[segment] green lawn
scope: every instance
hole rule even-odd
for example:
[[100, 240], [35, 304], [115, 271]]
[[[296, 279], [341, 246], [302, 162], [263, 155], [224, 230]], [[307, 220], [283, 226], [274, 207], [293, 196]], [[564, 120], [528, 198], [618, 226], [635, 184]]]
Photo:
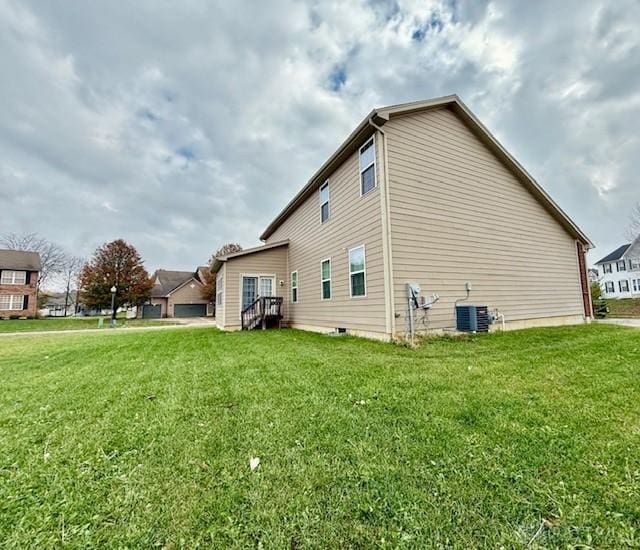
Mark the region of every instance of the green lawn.
[[640, 299], [636, 298], [630, 298], [626, 299], [614, 299], [606, 300], [610, 310], [609, 316], [619, 318], [640, 318]]
[[[287, 330], [229, 334], [207, 329], [3, 338], [0, 343], [0, 539], [8, 546], [31, 547], [234, 547], [286, 548], [437, 547], [571, 547], [575, 546], [616, 548], [640, 546], [640, 330], [593, 325], [428, 341], [418, 350], [346, 337], [332, 337]], [[249, 469], [249, 458], [259, 457], [262, 463], [254, 472]]]
[[[0, 320], [0, 333], [15, 332], [56, 331], [67, 330], [90, 329], [99, 329], [99, 317], [65, 317], [56, 318], [31, 319], [4, 319]], [[173, 322], [148, 319], [136, 319], [128, 320], [119, 318], [117, 321], [117, 327], [123, 328], [138, 326], [147, 326], [173, 324]], [[105, 317], [101, 328], [109, 328], [109, 323], [110, 319]]]

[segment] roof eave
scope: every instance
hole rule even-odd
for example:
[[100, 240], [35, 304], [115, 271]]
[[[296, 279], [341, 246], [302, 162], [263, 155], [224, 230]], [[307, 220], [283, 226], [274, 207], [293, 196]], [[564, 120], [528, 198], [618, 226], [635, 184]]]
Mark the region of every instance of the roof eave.
[[511, 167], [513, 171], [522, 176], [522, 181], [527, 184], [529, 189], [542, 203], [546, 205], [551, 214], [557, 214], [556, 217], [570, 234], [580, 241], [590, 249], [595, 247], [593, 243], [580, 229], [573, 221], [528, 172], [501, 144], [464, 103], [458, 96], [452, 96], [451, 104], [456, 112], [470, 125], [472, 130], [477, 128], [488, 141], [491, 147], [501, 160]]
[[224, 263], [226, 261], [221, 259], [215, 258], [210, 268], [212, 273], [217, 273]]
[[378, 116], [378, 110], [374, 109], [365, 117], [329, 158], [312, 176], [303, 187], [274, 219], [260, 236], [261, 241], [268, 239], [284, 220], [313, 192], [315, 187], [325, 180], [355, 149], [361, 140], [365, 139], [374, 133], [375, 129], [368, 123], [372, 118], [378, 125], [382, 125], [389, 119]]
[[582, 242], [588, 248], [595, 248], [593, 243], [526, 170], [501, 144], [472, 112], [456, 94], [454, 94], [429, 100], [391, 106], [372, 110], [360, 123], [356, 128], [269, 225], [259, 238], [263, 241], [267, 240], [281, 224], [314, 190], [347, 156], [353, 152], [357, 144], [375, 131], [370, 124], [371, 118], [380, 126], [385, 124], [391, 117], [441, 107], [451, 107], [475, 134], [479, 134], [501, 160], [505, 162], [534, 195], [574, 238]]
[[284, 240], [258, 246], [232, 253], [220, 257], [216, 257], [213, 262], [211, 268], [212, 273], [216, 273], [222, 266], [226, 262], [235, 258], [242, 257], [252, 254], [274, 249], [284, 247], [289, 245], [289, 239]]

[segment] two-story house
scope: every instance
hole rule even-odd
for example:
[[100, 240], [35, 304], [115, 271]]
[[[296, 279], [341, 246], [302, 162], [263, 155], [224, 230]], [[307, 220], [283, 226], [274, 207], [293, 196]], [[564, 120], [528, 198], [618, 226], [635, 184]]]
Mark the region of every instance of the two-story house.
[[317, 331], [337, 331], [385, 339], [406, 336], [409, 330], [437, 331], [456, 327], [456, 303], [484, 304], [503, 315], [507, 328], [582, 323], [591, 316], [585, 253], [592, 245], [588, 238], [455, 95], [436, 99], [375, 109], [366, 117], [261, 234], [264, 245], [216, 259], [212, 270], [217, 273], [216, 322], [223, 330], [250, 326], [243, 315], [260, 296], [280, 297], [283, 321], [292, 327]]
[[599, 280], [603, 297], [610, 299], [640, 297], [640, 236], [631, 243], [622, 245], [595, 263], [598, 270]]
[[12, 250], [0, 250], [0, 318], [21, 317], [35, 317], [37, 309], [37, 288], [38, 278], [41, 267], [41, 261], [38, 253]]

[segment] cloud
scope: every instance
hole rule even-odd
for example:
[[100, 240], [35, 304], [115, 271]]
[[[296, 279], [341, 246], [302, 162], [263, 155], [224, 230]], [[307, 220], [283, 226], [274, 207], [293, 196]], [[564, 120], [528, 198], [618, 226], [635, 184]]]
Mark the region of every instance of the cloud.
[[634, 0], [524, 3], [422, 0], [331, 2], [281, 0], [265, 3], [242, 1], [218, 5], [197, 0], [174, 5], [142, 0], [131, 5], [109, 2], [79, 3], [0, 0], [0, 61], [5, 79], [0, 91], [0, 196], [3, 204], [0, 231], [37, 231], [85, 255], [103, 242], [121, 236], [136, 245], [151, 268], [189, 268], [206, 261], [212, 251], [227, 240], [256, 245], [257, 236], [371, 107], [453, 93], [462, 98], [598, 245], [597, 256], [617, 246], [623, 238], [625, 214], [640, 197], [637, 126], [640, 122], [640, 39], [635, 31], [640, 20], [640, 9]]

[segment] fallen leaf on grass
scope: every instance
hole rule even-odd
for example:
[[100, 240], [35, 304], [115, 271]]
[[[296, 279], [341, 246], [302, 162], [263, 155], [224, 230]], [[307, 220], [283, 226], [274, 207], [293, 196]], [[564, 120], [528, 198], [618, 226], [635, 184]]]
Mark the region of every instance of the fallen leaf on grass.
[[249, 459], [249, 464], [251, 471], [255, 471], [258, 467], [260, 464], [260, 458], [258, 457], [253, 457]]

